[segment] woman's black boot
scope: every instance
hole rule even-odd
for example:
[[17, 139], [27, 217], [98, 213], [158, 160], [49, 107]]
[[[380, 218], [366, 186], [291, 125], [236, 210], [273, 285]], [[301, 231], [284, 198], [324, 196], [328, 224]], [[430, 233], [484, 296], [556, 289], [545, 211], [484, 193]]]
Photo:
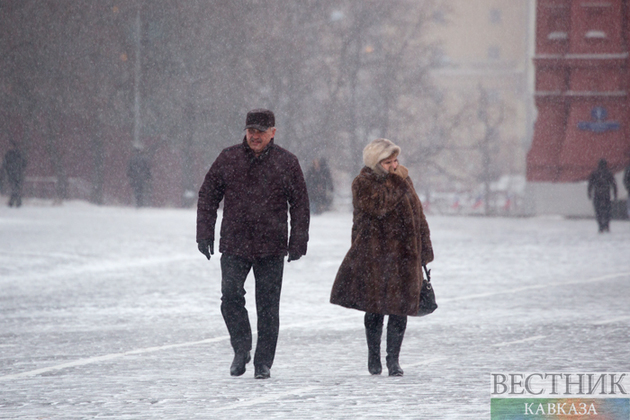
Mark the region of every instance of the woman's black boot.
[[381, 374], [382, 370], [381, 357], [380, 352], [383, 321], [383, 316], [379, 314], [366, 313], [364, 320], [368, 350], [368, 369], [371, 375], [377, 375]]
[[387, 351], [386, 362], [389, 373], [389, 376], [403, 376], [404, 373], [399, 364], [399, 355], [406, 328], [407, 320], [407, 316], [402, 316], [390, 315], [389, 317], [387, 331]]

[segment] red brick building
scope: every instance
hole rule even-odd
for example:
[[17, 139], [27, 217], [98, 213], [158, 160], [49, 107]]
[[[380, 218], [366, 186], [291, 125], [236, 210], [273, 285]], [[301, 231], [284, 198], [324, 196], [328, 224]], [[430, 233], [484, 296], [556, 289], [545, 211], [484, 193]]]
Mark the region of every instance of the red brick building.
[[534, 62], [536, 73], [535, 102], [538, 112], [531, 148], [527, 157], [527, 178], [529, 182], [565, 183], [585, 180], [601, 158], [606, 159], [614, 172], [621, 171], [630, 161], [630, 97], [628, 93], [630, 82], [629, 66], [630, 12], [630, 0], [537, 0], [536, 37], [536, 51]]
[[[27, 134], [22, 118], [4, 118], [10, 121], [10, 125], [0, 132], [0, 160], [12, 141], [20, 145], [28, 160], [24, 190], [25, 198], [58, 199], [59, 167], [66, 179], [66, 199], [92, 200], [96, 174], [94, 152], [88, 129], [70, 118], [61, 122], [54, 150], [50, 144], [51, 140], [42, 133], [35, 131]], [[147, 203], [152, 206], [164, 206], [173, 207], [190, 206], [196, 200], [196, 190], [188, 191], [185, 187], [185, 166], [192, 166], [195, 184], [200, 184], [209, 165], [198, 156], [185, 160], [181, 151], [160, 138], [143, 138], [143, 145], [150, 162], [152, 178], [149, 185]], [[104, 136], [102, 158], [102, 203], [110, 205], [134, 205], [130, 182], [127, 175], [127, 166], [133, 151], [131, 130], [123, 130], [116, 127], [108, 127]], [[0, 204], [4, 205], [4, 196]]]

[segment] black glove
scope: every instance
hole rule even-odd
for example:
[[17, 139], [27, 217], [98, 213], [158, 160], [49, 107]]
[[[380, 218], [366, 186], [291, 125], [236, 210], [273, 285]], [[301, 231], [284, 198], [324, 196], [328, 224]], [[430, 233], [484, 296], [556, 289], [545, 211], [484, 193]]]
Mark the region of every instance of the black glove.
[[287, 262], [295, 261], [300, 259], [302, 256], [302, 254], [297, 253], [289, 251], [288, 260]]
[[215, 253], [214, 252], [214, 241], [212, 240], [207, 239], [205, 240], [200, 240], [198, 243], [198, 248], [201, 253], [206, 256], [209, 261], [211, 259], [210, 255]]

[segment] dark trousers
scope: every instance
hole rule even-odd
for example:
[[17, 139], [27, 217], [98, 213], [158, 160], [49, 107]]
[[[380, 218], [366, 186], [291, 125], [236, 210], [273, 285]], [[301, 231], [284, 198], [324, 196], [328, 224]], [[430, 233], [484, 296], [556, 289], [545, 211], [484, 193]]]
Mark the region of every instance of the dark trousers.
[[609, 231], [609, 224], [611, 219], [612, 211], [612, 205], [611, 201], [609, 197], [601, 197], [595, 196], [593, 201], [595, 210], [596, 217], [598, 224], [600, 232]]
[[10, 207], [17, 206], [15, 207], [20, 207], [22, 203], [22, 181], [10, 181], [11, 191], [10, 199], [8, 205]]
[[145, 206], [145, 188], [144, 184], [140, 183], [141, 184], [135, 184], [133, 187], [134, 194], [136, 202], [136, 207], [141, 207]]
[[249, 272], [253, 268], [255, 280], [255, 292], [257, 315], [257, 325], [258, 335], [254, 362], [255, 366], [265, 365], [271, 367], [274, 359], [279, 329], [279, 308], [284, 262], [284, 256], [272, 256], [250, 260], [232, 255], [222, 254], [221, 258], [222, 280], [222, 296], [221, 311], [231, 338], [231, 344], [235, 352], [244, 352], [252, 350], [252, 335], [248, 312], [245, 306], [245, 293], [244, 284]]
[[[386, 344], [387, 358], [398, 361], [398, 359], [407, 324], [407, 316], [389, 315], [387, 330], [387, 342]], [[366, 313], [364, 317], [364, 322], [369, 352], [380, 355], [380, 347], [383, 324], [385, 315], [372, 313]]]

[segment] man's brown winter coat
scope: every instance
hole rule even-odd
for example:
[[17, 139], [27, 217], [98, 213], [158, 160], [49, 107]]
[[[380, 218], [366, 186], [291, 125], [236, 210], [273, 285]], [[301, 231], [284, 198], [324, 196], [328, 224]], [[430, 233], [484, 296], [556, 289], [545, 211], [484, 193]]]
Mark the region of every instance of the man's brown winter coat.
[[415, 315], [417, 312], [422, 279], [422, 264], [433, 261], [433, 253], [428, 225], [424, 215], [421, 203], [409, 178], [393, 174], [382, 175], [365, 166], [352, 183], [354, 213], [352, 233], [352, 245], [338, 271], [331, 293], [331, 303], [372, 313], [391, 315]]
[[[201, 240], [214, 240], [214, 235], [217, 212], [220, 202], [224, 200], [223, 218], [221, 228], [220, 252], [245, 258], [286, 255], [288, 250], [293, 256], [306, 255], [310, 214], [308, 196], [303, 174], [296, 156], [273, 143], [273, 138], [260, 156], [256, 157], [244, 138], [243, 143], [224, 149], [211, 166], [199, 191], [197, 219], [197, 243]], [[291, 217], [291, 229], [289, 238], [288, 231], [288, 211]]]

